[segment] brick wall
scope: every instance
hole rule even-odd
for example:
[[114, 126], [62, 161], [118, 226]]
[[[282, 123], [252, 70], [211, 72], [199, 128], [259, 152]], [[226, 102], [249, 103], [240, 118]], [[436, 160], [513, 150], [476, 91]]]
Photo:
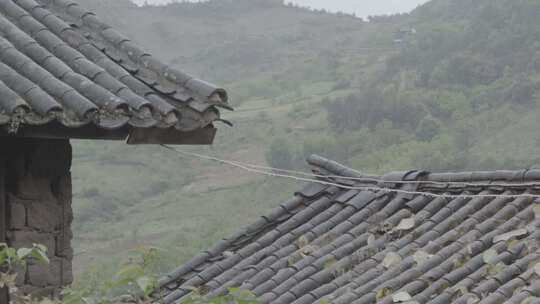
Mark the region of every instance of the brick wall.
[[70, 171], [71, 163], [71, 147], [68, 140], [22, 139], [0, 137], [0, 158], [4, 160], [3, 171], [5, 181], [4, 190], [5, 212], [6, 240], [8, 244], [16, 248], [29, 247], [35, 242], [47, 246], [50, 264], [29, 264], [26, 268], [20, 270], [17, 282], [23, 292], [38, 296], [53, 296], [57, 294], [61, 286], [71, 283], [73, 279], [71, 263], [73, 256], [71, 245], [72, 233], [70, 227], [72, 220], [71, 197], [72, 192]]

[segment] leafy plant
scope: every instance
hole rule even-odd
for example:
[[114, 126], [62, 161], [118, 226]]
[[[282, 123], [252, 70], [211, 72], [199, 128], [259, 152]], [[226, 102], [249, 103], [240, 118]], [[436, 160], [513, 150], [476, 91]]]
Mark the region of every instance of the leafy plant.
[[[29, 262], [50, 263], [47, 254], [47, 247], [35, 243], [31, 248], [14, 249], [3, 242], [0, 246], [0, 268], [4, 270], [0, 272], [0, 289], [8, 287], [11, 303], [17, 304], [111, 304], [116, 303], [125, 298], [134, 303], [150, 303], [155, 302], [158, 295], [154, 295], [154, 299], [149, 297], [157, 290], [157, 277], [151, 273], [158, 255], [158, 249], [142, 247], [136, 249], [128, 261], [118, 270], [113, 278], [109, 280], [97, 280], [93, 282], [77, 285], [64, 289], [62, 301], [47, 299], [36, 300], [28, 296], [20, 295], [16, 286], [17, 268], [25, 265]], [[184, 303], [193, 304], [257, 304], [258, 302], [255, 295], [248, 291], [237, 289], [230, 289], [228, 295], [210, 298], [203, 295], [195, 288], [192, 296]]]
[[[21, 248], [17, 249], [10, 247], [5, 243], [0, 243], [0, 270], [0, 289], [6, 288], [10, 296], [10, 302], [18, 304], [25, 304], [36, 303], [31, 297], [19, 294], [16, 284], [17, 275], [17, 268], [26, 266], [28, 262], [49, 263], [49, 259], [47, 256], [47, 249], [45, 246], [37, 244], [33, 244], [31, 248]], [[48, 304], [53, 302], [49, 300], [42, 300], [37, 303]]]
[[189, 304], [257, 304], [259, 303], [255, 295], [249, 291], [243, 290], [236, 288], [230, 288], [228, 294], [224, 296], [209, 298], [202, 295], [195, 289], [193, 293], [190, 298], [182, 303]]
[[270, 146], [269, 150], [266, 154], [266, 160], [272, 167], [285, 169], [289, 169], [293, 168], [294, 164], [294, 148], [290, 142], [284, 137], [279, 137], [273, 140]]
[[63, 292], [64, 299], [63, 304], [111, 304], [116, 302], [121, 298], [128, 297], [135, 302], [142, 303], [146, 303], [151, 302], [150, 296], [157, 288], [157, 277], [152, 274], [152, 267], [157, 255], [157, 248], [152, 248], [141, 247], [134, 250], [130, 258], [116, 273], [111, 280], [97, 280], [90, 284], [85, 283], [81, 284], [76, 284], [70, 288], [65, 289]]

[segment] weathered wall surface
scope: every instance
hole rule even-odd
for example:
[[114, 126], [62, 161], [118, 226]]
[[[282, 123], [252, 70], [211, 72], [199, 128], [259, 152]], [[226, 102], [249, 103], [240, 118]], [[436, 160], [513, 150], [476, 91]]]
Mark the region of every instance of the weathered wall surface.
[[23, 292], [39, 296], [53, 296], [59, 291], [59, 287], [71, 283], [73, 279], [71, 262], [73, 257], [73, 252], [71, 246], [72, 233], [70, 228], [72, 220], [71, 197], [72, 193], [70, 172], [71, 164], [71, 147], [68, 140], [20, 139], [0, 137], [0, 158], [5, 162], [0, 167], [5, 177], [5, 190], [3, 194], [5, 199], [5, 235], [7, 243], [15, 248], [30, 247], [34, 242], [47, 246], [50, 264], [29, 264], [26, 268], [20, 270], [17, 283]]

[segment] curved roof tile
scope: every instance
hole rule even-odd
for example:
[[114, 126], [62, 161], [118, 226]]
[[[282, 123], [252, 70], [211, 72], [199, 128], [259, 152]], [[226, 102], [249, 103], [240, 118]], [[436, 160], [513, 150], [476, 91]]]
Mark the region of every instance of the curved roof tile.
[[[459, 197], [449, 198], [395, 193], [383, 190], [353, 190], [317, 184], [309, 184], [290, 200], [276, 208], [273, 212], [218, 243], [160, 280], [160, 295], [166, 303], [181, 303], [196, 287], [210, 296], [226, 294], [231, 287], [253, 291], [262, 303], [302, 304], [321, 303], [349, 304], [388, 303], [509, 303], [540, 303], [540, 275], [533, 269], [540, 261], [540, 222], [538, 211], [539, 200], [529, 197]], [[315, 173], [326, 175], [326, 180], [340, 184], [346, 181], [335, 176], [362, 178], [354, 181], [353, 186], [385, 187], [391, 189], [412, 190], [438, 194], [505, 194], [540, 193], [539, 171], [503, 171], [450, 173], [438, 174], [418, 171], [404, 172], [393, 172], [383, 177], [362, 176], [359, 172], [314, 155], [308, 159]], [[405, 301], [393, 299], [400, 292]], [[349, 187], [350, 180], [342, 184]], [[458, 185], [449, 182], [463, 183]]]
[[62, 127], [73, 128], [90, 125], [107, 130], [138, 128], [154, 128], [175, 129], [183, 133], [211, 127], [213, 122], [221, 120], [218, 107], [229, 109], [227, 92], [221, 88], [191, 76], [166, 65], [75, 2], [64, 0], [15, 0], [11, 1], [0, 1], [0, 93], [3, 97], [0, 102], [0, 123], [9, 133], [16, 134], [24, 126], [48, 125], [57, 121]]

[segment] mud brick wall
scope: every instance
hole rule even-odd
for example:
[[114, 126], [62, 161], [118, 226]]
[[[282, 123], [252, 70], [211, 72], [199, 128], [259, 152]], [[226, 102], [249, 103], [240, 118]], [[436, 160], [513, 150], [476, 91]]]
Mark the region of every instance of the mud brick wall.
[[0, 167], [0, 175], [4, 176], [4, 190], [1, 194], [5, 203], [4, 209], [5, 237], [8, 244], [16, 248], [25, 247], [31, 247], [34, 242], [47, 246], [50, 264], [30, 264], [24, 269], [20, 269], [17, 282], [22, 292], [38, 296], [57, 296], [60, 287], [71, 283], [73, 279], [72, 266], [73, 251], [71, 247], [72, 232], [70, 228], [73, 218], [71, 206], [72, 191], [70, 170], [71, 166], [71, 147], [68, 140], [32, 139], [4, 138], [0, 137], [0, 159], [3, 163]]

